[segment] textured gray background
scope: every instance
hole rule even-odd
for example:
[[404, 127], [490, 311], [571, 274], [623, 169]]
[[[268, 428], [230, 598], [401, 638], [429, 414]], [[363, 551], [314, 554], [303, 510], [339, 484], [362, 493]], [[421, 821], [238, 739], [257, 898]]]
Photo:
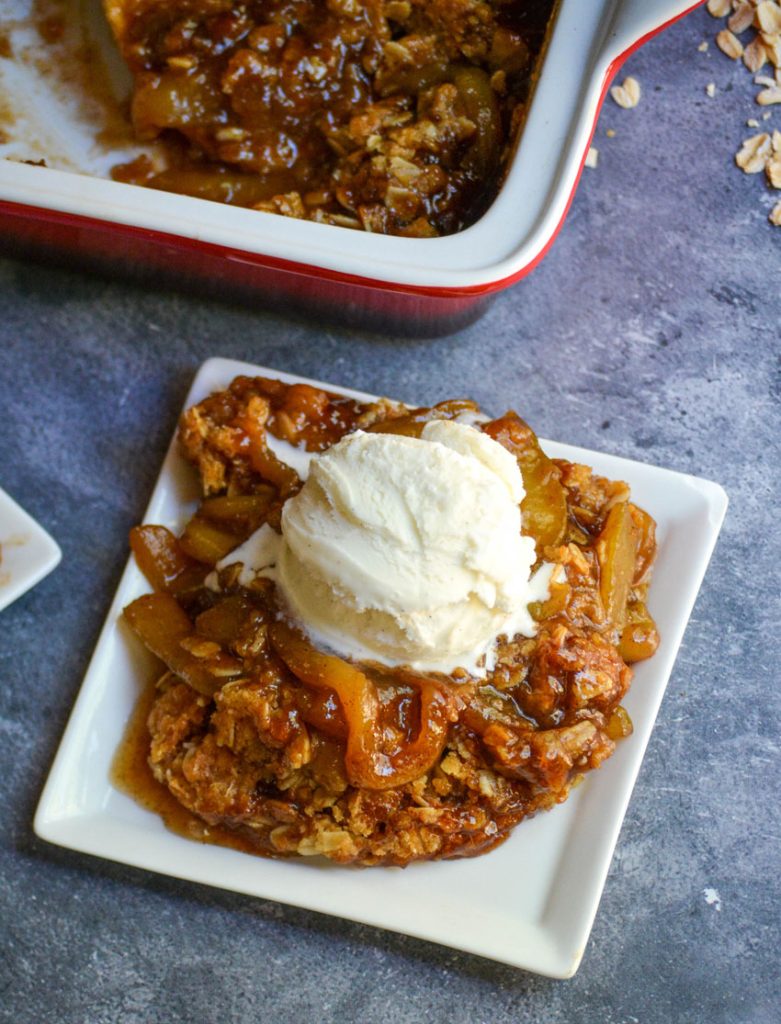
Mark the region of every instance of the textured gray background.
[[[779, 882], [778, 509], [781, 283], [781, 232], [765, 222], [771, 199], [759, 178], [743, 177], [731, 163], [747, 118], [757, 114], [749, 74], [714, 51], [698, 54], [697, 43], [713, 36], [715, 22], [699, 11], [644, 48], [628, 65], [645, 87], [641, 107], [625, 112], [608, 101], [597, 132], [601, 166], [586, 173], [568, 220], [552, 252], [528, 280], [498, 299], [481, 322], [453, 336], [420, 342], [345, 331], [20, 262], [0, 261], [0, 482], [59, 539], [65, 559], [53, 575], [1, 614], [0, 729], [0, 1019], [15, 1023], [280, 1021], [665, 1024], [676, 1022], [768, 1024], [779, 1020]], [[494, 412], [516, 405], [543, 435], [703, 475], [724, 484], [732, 505], [683, 646], [631, 804], [584, 961], [575, 980], [557, 983], [399, 936], [152, 875], [58, 850], [32, 836], [34, 807], [126, 556], [125, 537], [146, 503], [190, 379], [203, 359], [218, 353], [424, 402], [468, 391]], [[704, 889], [717, 889], [721, 905], [707, 903]], [[704, 95], [709, 80], [720, 86], [716, 100]], [[769, 124], [781, 127], [781, 107]]]

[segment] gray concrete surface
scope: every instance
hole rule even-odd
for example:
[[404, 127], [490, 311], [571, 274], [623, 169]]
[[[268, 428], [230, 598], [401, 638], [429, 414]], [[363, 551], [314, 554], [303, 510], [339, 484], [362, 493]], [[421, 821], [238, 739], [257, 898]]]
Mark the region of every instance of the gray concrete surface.
[[[479, 1024], [770, 1024], [779, 1020], [779, 840], [778, 505], [781, 289], [781, 231], [766, 224], [770, 196], [759, 178], [740, 175], [731, 159], [756, 109], [749, 75], [715, 51], [697, 52], [715, 24], [699, 11], [647, 46], [627, 65], [645, 87], [642, 104], [631, 112], [607, 103], [597, 131], [600, 165], [585, 176], [565, 228], [550, 255], [529, 279], [498, 300], [480, 323], [449, 337], [419, 342], [309, 325], [213, 302], [9, 260], [0, 262], [0, 481], [61, 543], [65, 557], [58, 571], [0, 615], [0, 1020], [23, 1024], [175, 1024], [179, 1022], [320, 1021]], [[56, 849], [33, 837], [32, 814], [123, 563], [126, 532], [143, 510], [189, 381], [201, 360], [218, 353], [424, 402], [468, 391], [495, 412], [516, 405], [543, 435], [711, 477], [732, 497], [726, 525], [695, 609], [629, 810], [582, 968], [570, 982], [553, 982], [407, 938], [138, 871]], [[711, 80], [720, 90], [713, 100], [704, 91]], [[781, 128], [781, 107], [768, 123]]]

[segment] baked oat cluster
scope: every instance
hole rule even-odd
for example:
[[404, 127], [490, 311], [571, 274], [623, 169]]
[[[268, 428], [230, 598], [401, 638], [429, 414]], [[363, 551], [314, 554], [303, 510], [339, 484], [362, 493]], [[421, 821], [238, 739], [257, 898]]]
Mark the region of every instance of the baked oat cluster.
[[534, 538], [538, 558], [557, 565], [547, 599], [532, 607], [537, 633], [501, 639], [494, 668], [482, 679], [460, 670], [448, 675], [349, 661], [314, 646], [299, 625], [285, 620], [271, 579], [242, 580], [241, 567], [229, 554], [264, 523], [278, 530], [282, 506], [303, 485], [297, 474], [270, 450], [269, 433], [318, 452], [357, 428], [418, 436], [426, 421], [478, 414], [473, 402], [454, 401], [415, 411], [389, 402], [363, 404], [304, 385], [291, 386], [261, 378], [240, 378], [185, 413], [179, 433], [183, 452], [199, 473], [205, 497], [179, 538], [160, 526], [137, 526], [130, 539], [138, 562], [155, 590], [127, 607], [124, 617], [145, 645], [165, 663], [140, 741], [155, 780], [191, 815], [185, 833], [269, 856], [325, 856], [342, 863], [405, 865], [414, 860], [475, 855], [496, 847], [523, 818], [563, 801], [585, 773], [598, 767], [632, 729], [621, 703], [633, 678], [629, 663], [651, 656], [659, 640], [644, 602], [655, 552], [654, 521], [631, 502], [627, 485], [600, 478], [585, 466], [548, 459], [531, 430], [514, 412], [483, 423], [481, 429], [515, 456], [524, 478], [523, 531]]
[[553, 0], [323, 0], [191, 0], [163, 5], [149, 1], [106, 0], [105, 6], [121, 51], [136, 79], [131, 116], [140, 140], [164, 139], [171, 143], [167, 168], [143, 158], [114, 171], [120, 179], [300, 218], [370, 231], [420, 237], [450, 233], [476, 220], [494, 196], [522, 116]]

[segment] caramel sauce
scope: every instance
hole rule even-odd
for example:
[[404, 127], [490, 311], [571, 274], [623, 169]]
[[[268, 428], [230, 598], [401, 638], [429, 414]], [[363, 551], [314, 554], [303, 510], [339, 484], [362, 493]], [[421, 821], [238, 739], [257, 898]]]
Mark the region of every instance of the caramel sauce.
[[189, 840], [221, 846], [256, 855], [262, 855], [267, 852], [227, 827], [209, 825], [182, 805], [165, 786], [156, 780], [148, 763], [150, 736], [147, 721], [157, 695], [155, 685], [149, 685], [142, 692], [131, 715], [111, 766], [110, 779], [114, 786], [145, 809], [159, 816], [170, 831]]

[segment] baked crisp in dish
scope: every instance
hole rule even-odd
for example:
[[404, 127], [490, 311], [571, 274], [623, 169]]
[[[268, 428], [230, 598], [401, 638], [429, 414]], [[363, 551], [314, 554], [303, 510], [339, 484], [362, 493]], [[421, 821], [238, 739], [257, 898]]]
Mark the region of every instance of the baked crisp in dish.
[[554, 0], [181, 0], [163, 5], [153, 0], [104, 0], [109, 21], [135, 81], [131, 115], [138, 138], [178, 143], [165, 170], [144, 157], [115, 171], [119, 179], [299, 218], [379, 232], [421, 237], [452, 233], [475, 221], [493, 201], [522, 118]]
[[[585, 773], [599, 766], [632, 729], [622, 702], [633, 676], [628, 664], [652, 656], [659, 640], [645, 601], [655, 550], [654, 521], [631, 502], [627, 485], [597, 477], [585, 466], [548, 459], [530, 428], [513, 411], [490, 421], [468, 400], [451, 401], [416, 411], [387, 401], [365, 404], [306, 385], [241, 377], [184, 413], [179, 434], [182, 450], [200, 476], [204, 499], [179, 538], [161, 526], [137, 526], [130, 535], [135, 558], [155, 591], [127, 606], [124, 618], [166, 669], [144, 708], [145, 723], [132, 734], [162, 793], [166, 789], [182, 812], [177, 828], [190, 835], [268, 856], [323, 855], [341, 863], [404, 865], [416, 860], [476, 855], [501, 843], [523, 818], [563, 801]], [[292, 613], [277, 571], [247, 572], [256, 539], [294, 538], [293, 509], [302, 510], [302, 496], [324, 487], [326, 464], [340, 488], [344, 482], [339, 454], [352, 446], [362, 467], [379, 437], [418, 457], [426, 444], [449, 465], [467, 467], [464, 439], [503, 473], [507, 463], [523, 482], [520, 522], [534, 574], [545, 572], [545, 595], [527, 606], [535, 623], [483, 649], [474, 665], [442, 671], [414, 658], [406, 665], [390, 657], [353, 658], [318, 642], [318, 631]], [[306, 482], [272, 450], [270, 436], [317, 455]], [[444, 518], [459, 501], [457, 484], [445, 495]], [[344, 618], [366, 615], [366, 602], [349, 610], [345, 596]], [[350, 572], [362, 572], [373, 555], [368, 548]], [[305, 537], [304, 552], [329, 538]], [[377, 650], [386, 652], [387, 628], [381, 627]], [[450, 431], [460, 452], [445, 451]], [[493, 485], [480, 467], [474, 479]]]

